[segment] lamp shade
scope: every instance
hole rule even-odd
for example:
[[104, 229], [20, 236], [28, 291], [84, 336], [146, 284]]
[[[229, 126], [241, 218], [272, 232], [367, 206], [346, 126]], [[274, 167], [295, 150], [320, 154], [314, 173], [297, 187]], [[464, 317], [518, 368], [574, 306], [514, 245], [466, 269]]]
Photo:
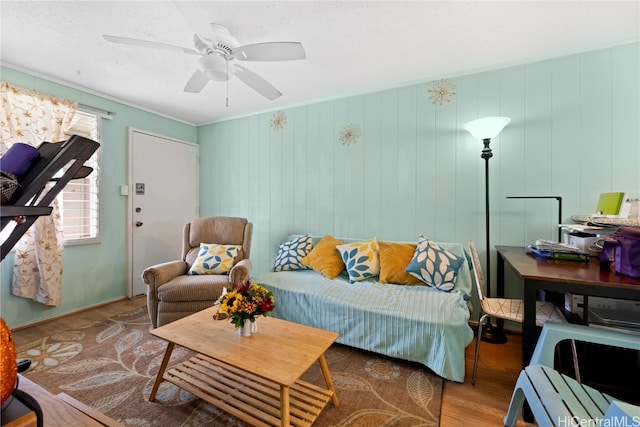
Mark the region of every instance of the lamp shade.
[[505, 117], [485, 117], [468, 122], [462, 126], [478, 140], [491, 139], [497, 136], [502, 130], [512, 119]]

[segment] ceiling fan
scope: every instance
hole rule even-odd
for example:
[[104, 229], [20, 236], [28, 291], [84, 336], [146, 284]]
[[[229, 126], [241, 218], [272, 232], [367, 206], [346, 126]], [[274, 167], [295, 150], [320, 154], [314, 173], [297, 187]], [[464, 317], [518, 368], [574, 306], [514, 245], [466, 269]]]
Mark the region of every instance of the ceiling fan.
[[283, 94], [266, 80], [254, 72], [239, 64], [238, 61], [284, 61], [305, 59], [306, 55], [301, 42], [267, 42], [251, 44], [241, 46], [225, 27], [213, 23], [209, 25], [208, 37], [202, 37], [197, 34], [193, 35], [194, 49], [146, 40], [108, 35], [103, 35], [104, 39], [110, 42], [157, 49], [198, 56], [198, 69], [191, 75], [184, 88], [184, 92], [195, 93], [200, 92], [210, 80], [217, 81], [227, 81], [235, 75], [239, 79], [254, 90], [272, 101]]

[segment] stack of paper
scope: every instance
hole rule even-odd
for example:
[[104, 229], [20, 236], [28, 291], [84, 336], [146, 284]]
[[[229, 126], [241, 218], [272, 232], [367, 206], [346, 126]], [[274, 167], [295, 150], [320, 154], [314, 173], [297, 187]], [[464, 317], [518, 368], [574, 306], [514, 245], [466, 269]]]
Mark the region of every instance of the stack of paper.
[[589, 253], [583, 251], [577, 247], [570, 245], [547, 240], [537, 239], [535, 245], [529, 245], [528, 250], [538, 259], [546, 259], [563, 260], [588, 262], [590, 258]]
[[554, 251], [575, 252], [580, 252], [580, 249], [578, 247], [571, 245], [548, 240], [537, 239], [535, 245], [539, 250], [548, 251]]

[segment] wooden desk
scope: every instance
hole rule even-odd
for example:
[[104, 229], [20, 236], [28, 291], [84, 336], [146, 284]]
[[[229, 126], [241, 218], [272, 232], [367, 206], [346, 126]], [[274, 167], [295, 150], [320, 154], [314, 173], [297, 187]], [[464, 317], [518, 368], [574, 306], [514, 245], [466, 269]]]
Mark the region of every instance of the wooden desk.
[[613, 298], [640, 301], [640, 280], [618, 274], [612, 271], [601, 271], [598, 258], [593, 256], [589, 263], [567, 261], [545, 260], [538, 260], [521, 247], [496, 246], [498, 257], [497, 267], [498, 271], [497, 279], [498, 293], [504, 292], [504, 283], [505, 269], [507, 265], [514, 271], [521, 281], [524, 294], [524, 318], [522, 334], [523, 360], [523, 368], [528, 365], [538, 338], [538, 333], [535, 323], [535, 303], [538, 290], [565, 292], [581, 295]]

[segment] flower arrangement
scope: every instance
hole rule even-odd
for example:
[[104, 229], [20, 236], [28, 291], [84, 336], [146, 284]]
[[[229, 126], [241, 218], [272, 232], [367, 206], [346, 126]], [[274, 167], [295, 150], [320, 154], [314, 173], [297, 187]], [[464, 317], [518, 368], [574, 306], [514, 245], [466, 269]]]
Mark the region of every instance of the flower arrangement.
[[255, 322], [256, 317], [260, 315], [266, 316], [268, 312], [272, 311], [275, 307], [275, 300], [272, 293], [263, 287], [254, 283], [247, 282], [231, 285], [223, 289], [223, 293], [219, 299], [221, 312], [227, 314], [231, 319], [231, 323], [238, 328], [243, 327], [246, 321]]

